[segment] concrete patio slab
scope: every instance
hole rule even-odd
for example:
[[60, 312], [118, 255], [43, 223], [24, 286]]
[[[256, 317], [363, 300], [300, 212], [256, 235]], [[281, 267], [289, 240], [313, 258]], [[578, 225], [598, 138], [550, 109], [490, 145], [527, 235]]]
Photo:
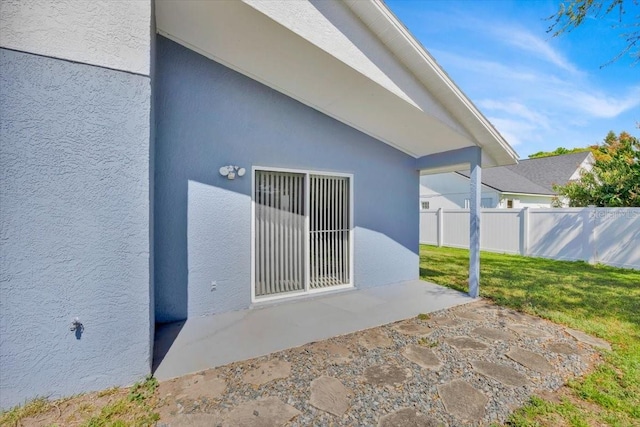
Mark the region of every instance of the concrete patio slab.
[[257, 305], [250, 309], [191, 319], [182, 323], [157, 326], [154, 362], [154, 375], [160, 380], [168, 379], [241, 360], [247, 359], [321, 340], [395, 322], [416, 316], [421, 313], [428, 313], [475, 301], [466, 294], [423, 281], [412, 281], [360, 290], [358, 289], [275, 303]]

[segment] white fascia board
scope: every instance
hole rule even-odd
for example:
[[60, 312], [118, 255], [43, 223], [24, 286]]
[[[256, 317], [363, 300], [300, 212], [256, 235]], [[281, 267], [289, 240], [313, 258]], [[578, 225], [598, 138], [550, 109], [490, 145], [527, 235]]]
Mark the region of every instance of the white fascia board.
[[483, 160], [483, 166], [493, 166], [513, 164], [517, 162], [518, 155], [515, 151], [493, 126], [448, 76], [445, 72], [384, 4], [379, 0], [366, 1], [354, 0], [344, 0], [353, 11], [388, 47], [416, 76], [462, 124], [475, 138], [477, 144], [489, 156]]
[[438, 174], [447, 173], [453, 173], [459, 170], [469, 169], [470, 165], [469, 163], [460, 163], [440, 167], [425, 169], [420, 169], [420, 175], [422, 176]]
[[538, 197], [542, 197], [546, 198], [554, 196], [556, 196], [556, 194], [550, 193], [552, 194], [532, 193], [528, 193], [508, 192], [501, 192], [499, 191], [500, 194], [504, 196], [519, 196]]

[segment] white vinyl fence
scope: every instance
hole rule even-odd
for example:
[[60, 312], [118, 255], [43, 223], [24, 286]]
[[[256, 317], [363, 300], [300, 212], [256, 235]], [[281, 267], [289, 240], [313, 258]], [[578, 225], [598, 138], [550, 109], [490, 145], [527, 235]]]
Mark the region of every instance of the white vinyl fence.
[[[600, 263], [620, 267], [640, 269], [640, 208], [525, 208], [521, 209], [481, 209], [481, 250], [564, 260], [582, 260], [592, 263]], [[451, 247], [469, 248], [469, 209], [464, 209], [420, 210], [420, 243]]]

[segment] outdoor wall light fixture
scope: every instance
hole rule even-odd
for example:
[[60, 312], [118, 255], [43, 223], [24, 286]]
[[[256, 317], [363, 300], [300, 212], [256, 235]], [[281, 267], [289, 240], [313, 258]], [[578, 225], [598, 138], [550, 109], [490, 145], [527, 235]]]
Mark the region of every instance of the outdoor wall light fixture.
[[219, 173], [223, 176], [226, 176], [229, 180], [233, 180], [236, 176], [241, 177], [245, 175], [246, 171], [245, 169], [238, 166], [229, 165], [227, 166], [223, 166], [219, 169]]

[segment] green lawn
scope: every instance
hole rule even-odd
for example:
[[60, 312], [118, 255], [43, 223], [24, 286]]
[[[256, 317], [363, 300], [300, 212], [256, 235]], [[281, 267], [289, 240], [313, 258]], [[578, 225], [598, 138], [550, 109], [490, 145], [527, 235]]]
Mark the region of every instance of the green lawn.
[[[481, 296], [493, 300], [498, 304], [534, 314], [608, 340], [612, 345], [613, 351], [604, 353], [604, 363], [586, 377], [569, 384], [571, 392], [561, 403], [554, 403], [535, 398], [511, 418], [508, 425], [519, 426], [567, 425], [574, 426], [608, 425], [615, 426], [640, 426], [640, 271], [622, 269], [579, 262], [568, 262], [481, 252]], [[468, 250], [420, 246], [420, 274], [422, 279], [467, 292], [468, 262]]]

